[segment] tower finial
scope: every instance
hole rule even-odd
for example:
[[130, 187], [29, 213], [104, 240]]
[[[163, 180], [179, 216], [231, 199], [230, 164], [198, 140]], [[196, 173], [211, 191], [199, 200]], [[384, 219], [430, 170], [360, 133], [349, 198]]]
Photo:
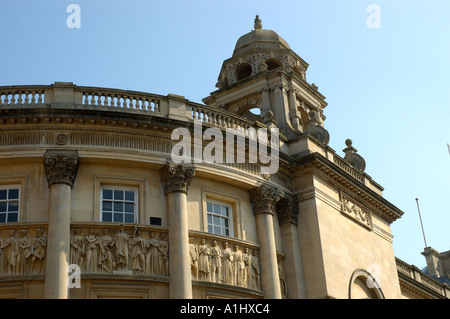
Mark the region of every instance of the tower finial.
[[254, 26], [255, 30], [258, 29], [262, 29], [262, 25], [261, 20], [259, 17], [259, 15], [256, 15], [254, 22]]

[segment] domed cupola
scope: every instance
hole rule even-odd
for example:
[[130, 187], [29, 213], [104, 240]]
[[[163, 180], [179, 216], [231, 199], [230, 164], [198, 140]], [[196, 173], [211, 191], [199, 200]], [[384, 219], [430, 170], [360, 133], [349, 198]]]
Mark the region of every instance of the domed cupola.
[[257, 14], [255, 21], [254, 30], [240, 37], [237, 42], [233, 53], [233, 57], [239, 55], [248, 51], [252, 49], [265, 49], [269, 48], [278, 49], [290, 49], [288, 43], [275, 32], [271, 30], [262, 29], [261, 20]]
[[254, 30], [240, 37], [236, 43], [232, 57], [224, 61], [216, 87], [220, 89], [260, 73], [278, 68], [282, 68], [289, 72], [295, 71], [303, 78], [305, 78], [305, 74], [308, 64], [290, 49], [290, 47], [286, 41], [274, 31], [262, 29], [262, 24], [258, 14], [255, 19]]
[[225, 109], [238, 115], [266, 123], [270, 122], [278, 126], [280, 132], [288, 138], [307, 131], [310, 127], [323, 126], [323, 109], [326, 105], [325, 98], [314, 84], [309, 84], [306, 80], [307, 63], [293, 51], [287, 42], [274, 31], [263, 29], [261, 20], [258, 15], [254, 20], [254, 29], [240, 37], [236, 43], [232, 56], [223, 62], [216, 85], [218, 89], [202, 100], [205, 104], [216, 107]]

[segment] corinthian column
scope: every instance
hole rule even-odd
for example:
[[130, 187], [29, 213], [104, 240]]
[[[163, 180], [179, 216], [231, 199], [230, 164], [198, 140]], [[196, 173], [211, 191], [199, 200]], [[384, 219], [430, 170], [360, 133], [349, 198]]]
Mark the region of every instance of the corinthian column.
[[68, 296], [68, 264], [70, 249], [70, 222], [71, 200], [71, 192], [77, 173], [79, 161], [78, 160], [78, 155], [76, 151], [47, 151], [44, 156], [44, 163], [49, 189], [48, 238], [46, 264], [45, 289], [44, 296], [50, 299], [66, 299]]
[[170, 291], [170, 298], [177, 299], [192, 299], [192, 286], [189, 253], [189, 239], [188, 228], [187, 205], [187, 193], [192, 178], [195, 174], [195, 169], [187, 166], [168, 163], [160, 169], [160, 174], [161, 180], [167, 200], [169, 223], [169, 269], [170, 281], [169, 285]]
[[261, 287], [265, 292], [265, 298], [272, 299], [277, 299], [281, 298], [281, 293], [278, 269], [274, 231], [273, 224], [273, 215], [275, 212], [276, 203], [279, 201], [280, 197], [277, 191], [270, 187], [263, 186], [249, 190], [251, 204], [256, 221], [258, 239], [260, 246]]
[[286, 254], [285, 263], [285, 274], [287, 279], [288, 285], [287, 297], [290, 299], [302, 299], [306, 298], [301, 252], [297, 228], [298, 222], [298, 202], [296, 196], [287, 196], [278, 202], [276, 208], [278, 219], [280, 226], [282, 240], [284, 249]]

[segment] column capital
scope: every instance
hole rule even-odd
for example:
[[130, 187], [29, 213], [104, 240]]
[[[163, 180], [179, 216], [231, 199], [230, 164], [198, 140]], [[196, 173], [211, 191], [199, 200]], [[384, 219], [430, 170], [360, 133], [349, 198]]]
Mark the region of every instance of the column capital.
[[288, 195], [283, 198], [277, 203], [276, 208], [277, 215], [278, 219], [280, 225], [286, 223], [291, 223], [297, 226], [298, 222], [298, 201], [296, 195]]
[[44, 163], [47, 180], [49, 187], [55, 184], [67, 184], [72, 188], [77, 174], [79, 163], [79, 159], [77, 151], [69, 150], [47, 150], [44, 156]]
[[281, 199], [280, 192], [275, 189], [275, 188], [264, 185], [259, 187], [249, 190], [250, 199], [252, 208], [255, 215], [257, 214], [264, 213], [272, 215], [276, 212], [276, 203]]
[[161, 184], [162, 183], [164, 189], [164, 193], [167, 194], [173, 192], [183, 192], [187, 194], [193, 176], [195, 176], [195, 167], [191, 166], [188, 167], [182, 164], [166, 163], [167, 164], [160, 169]]

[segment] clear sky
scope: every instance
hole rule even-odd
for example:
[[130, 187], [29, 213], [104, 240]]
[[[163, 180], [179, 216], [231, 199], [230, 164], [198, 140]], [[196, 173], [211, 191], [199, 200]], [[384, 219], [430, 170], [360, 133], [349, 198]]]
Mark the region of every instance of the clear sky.
[[[290, 47], [308, 63], [307, 80], [316, 84], [327, 99], [325, 126], [330, 133], [330, 146], [341, 155], [347, 138], [351, 138], [354, 146], [367, 162], [366, 172], [385, 189], [383, 196], [404, 212], [403, 217], [392, 224], [395, 256], [407, 262], [423, 268], [426, 259], [420, 254], [425, 246], [415, 199], [419, 198], [427, 245], [439, 251], [449, 250], [450, 202], [450, 155], [447, 146], [450, 140], [450, 0], [318, 0], [314, 1], [292, 0], [167, 0], [161, 1], [113, 0], [0, 0], [0, 85], [49, 84], [59, 81], [69, 81], [81, 86], [97, 86], [142, 91], [165, 95], [170, 93], [182, 95], [194, 102], [200, 102], [214, 90], [223, 60], [229, 58], [239, 37], [252, 29], [254, 16], [259, 13], [264, 29], [274, 30], [289, 43]], [[80, 28], [68, 28], [66, 19], [74, 12], [65, 11], [71, 3], [80, 7]], [[368, 21], [379, 22], [379, 28], [369, 28]], [[367, 10], [373, 3], [379, 11]]]

